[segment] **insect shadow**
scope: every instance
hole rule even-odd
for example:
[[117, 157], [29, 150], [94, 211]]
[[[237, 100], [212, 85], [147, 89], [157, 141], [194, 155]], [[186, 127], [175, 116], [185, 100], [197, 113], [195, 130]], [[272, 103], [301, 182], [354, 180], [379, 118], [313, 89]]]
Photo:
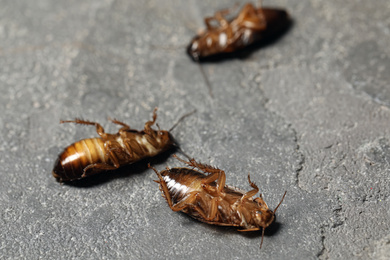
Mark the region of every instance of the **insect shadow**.
[[148, 163], [157, 164], [163, 164], [172, 154], [181, 150], [175, 146], [162, 153], [150, 158], [146, 158], [132, 164], [120, 167], [116, 170], [106, 171], [101, 172], [90, 177], [72, 181], [64, 181], [63, 184], [75, 187], [84, 188], [89, 188], [101, 185], [109, 182], [115, 179], [128, 178], [132, 176], [140, 174], [144, 174], [148, 169]]

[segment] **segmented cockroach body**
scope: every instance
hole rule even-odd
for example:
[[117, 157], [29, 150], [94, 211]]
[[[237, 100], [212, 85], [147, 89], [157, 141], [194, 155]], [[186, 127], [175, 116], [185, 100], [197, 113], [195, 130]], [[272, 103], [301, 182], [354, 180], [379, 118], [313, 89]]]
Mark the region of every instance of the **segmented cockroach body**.
[[[229, 21], [225, 18], [234, 8], [217, 11], [213, 17], [208, 17], [204, 19], [207, 29], [202, 33], [193, 39], [187, 48], [187, 52], [194, 61], [220, 54], [231, 53], [258, 42], [268, 37], [274, 36], [285, 29], [289, 24], [289, 16], [285, 10], [266, 8], [256, 8], [252, 3], [247, 3], [233, 20]], [[217, 25], [212, 25], [213, 21]]]
[[[274, 220], [276, 210], [280, 205], [285, 197], [286, 193], [274, 211], [270, 210], [264, 201], [261, 196], [254, 199], [252, 198], [259, 190], [255, 183], [251, 182], [249, 174], [248, 177], [249, 184], [254, 189], [247, 192], [241, 191], [233, 187], [225, 186], [226, 175], [224, 171], [210, 166], [199, 163], [192, 159], [188, 162], [178, 159], [193, 168], [175, 168], [169, 169], [159, 172], [149, 165], [156, 173], [159, 179], [156, 182], [160, 184], [160, 190], [167, 201], [170, 208], [174, 211], [181, 211], [200, 221], [210, 224], [225, 226], [232, 226], [240, 228], [239, 231], [256, 231], [262, 229], [262, 238], [260, 248], [263, 241], [264, 231]], [[197, 167], [201, 172], [192, 169]]]
[[173, 139], [168, 131], [160, 130], [154, 130], [150, 127], [155, 123], [157, 117], [156, 108], [153, 112], [153, 120], [146, 122], [143, 131], [134, 130], [124, 123], [114, 119], [109, 119], [114, 123], [122, 126], [118, 133], [114, 134], [110, 134], [106, 133], [101, 125], [97, 123], [78, 119], [71, 121], [61, 121], [61, 123], [72, 123], [90, 125], [94, 125], [98, 134], [100, 137], [85, 139], [79, 141], [67, 147], [59, 156], [56, 162], [52, 173], [60, 182], [77, 180], [104, 171], [113, 170], [118, 168], [123, 165], [131, 164], [145, 158], [154, 156], [170, 148], [174, 145]]

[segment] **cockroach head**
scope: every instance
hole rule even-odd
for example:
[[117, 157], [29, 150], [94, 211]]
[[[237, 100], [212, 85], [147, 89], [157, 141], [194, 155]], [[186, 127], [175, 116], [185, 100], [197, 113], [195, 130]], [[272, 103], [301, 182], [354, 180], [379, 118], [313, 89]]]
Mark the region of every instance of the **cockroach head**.
[[275, 214], [277, 210], [283, 201], [287, 192], [288, 191], [286, 191], [278, 205], [273, 211], [269, 209], [267, 205], [261, 197], [254, 199], [258, 206], [252, 214], [253, 218], [254, 218], [256, 223], [258, 226], [263, 228], [263, 229], [267, 227], [273, 222], [275, 218]]
[[169, 132], [170, 131], [161, 130], [156, 131], [157, 135], [156, 136], [157, 141], [160, 145], [160, 147], [164, 148], [165, 151], [173, 146], [174, 146], [175, 142], [172, 136]]
[[58, 182], [62, 182], [64, 177], [66, 176], [64, 167], [63, 166], [60, 158], [57, 158], [56, 162], [55, 162], [53, 171], [52, 172], [53, 177], [55, 177]]
[[266, 204], [262, 198], [259, 197], [253, 200], [257, 203], [257, 206], [252, 213], [252, 217], [253, 217], [258, 227], [266, 228], [267, 227], [273, 222], [274, 218], [274, 212], [268, 208], [267, 204]]
[[200, 52], [200, 48], [199, 37], [195, 37], [188, 46], [187, 48], [187, 52], [190, 57], [195, 61], [199, 61]]

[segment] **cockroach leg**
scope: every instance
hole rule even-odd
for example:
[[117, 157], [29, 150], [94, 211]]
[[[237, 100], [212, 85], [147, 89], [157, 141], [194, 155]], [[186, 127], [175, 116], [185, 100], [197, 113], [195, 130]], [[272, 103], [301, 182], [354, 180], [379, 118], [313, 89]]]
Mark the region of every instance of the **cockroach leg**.
[[151, 168], [155, 172], [159, 179], [159, 183], [162, 190], [170, 208], [172, 208], [173, 203], [170, 195], [169, 190], [165, 181], [160, 173], [153, 167], [152, 167], [149, 162], [148, 167]]
[[229, 22], [227, 20], [224, 16], [228, 14], [229, 12], [230, 14], [230, 10], [228, 9], [224, 10], [221, 11], [217, 12], [216, 11], [214, 18], [220, 23], [221, 27], [225, 27], [227, 26]]
[[237, 22], [242, 23], [246, 22], [246, 26], [251, 29], [256, 30], [264, 30], [266, 27], [266, 20], [261, 8], [257, 9], [251, 4], [246, 4], [240, 13], [237, 18]]
[[250, 177], [250, 173], [248, 173], [248, 181], [251, 187], [257, 190], [257, 192], [255, 194], [259, 191], [259, 189], [257, 185], [253, 182], [251, 181]]
[[226, 175], [224, 171], [220, 170], [219, 174], [218, 172], [217, 190], [218, 194], [221, 194], [223, 189], [225, 186], [226, 179]]
[[98, 123], [80, 119], [76, 118], [75, 120], [60, 121], [61, 125], [63, 123], [72, 123], [88, 125], [94, 125], [96, 127], [96, 131], [99, 136], [103, 139], [107, 138], [106, 137], [106, 134], [103, 127]]
[[[190, 192], [188, 196], [185, 200], [183, 200], [176, 204], [172, 205], [170, 205], [170, 208], [174, 211], [180, 211], [188, 207], [188, 205], [193, 205], [193, 204], [196, 199], [196, 197], [198, 193], [197, 191], [192, 191], [194, 192]], [[166, 194], [165, 192], [165, 196], [170, 196], [168, 189]], [[172, 198], [171, 201], [172, 203]]]
[[[219, 27], [226, 26], [228, 23], [227, 19], [224, 17], [233, 11], [235, 10], [238, 5], [236, 4], [234, 7], [218, 11], [213, 15], [215, 16], [205, 18], [204, 21], [208, 30], [213, 29], [215, 29]], [[214, 26], [210, 23], [213, 21], [214, 21], [218, 22], [219, 26]]]
[[125, 134], [125, 132], [119, 132], [121, 135], [123, 141], [123, 145], [124, 145], [126, 149], [123, 149], [124, 151], [128, 156], [129, 160], [132, 160], [134, 158], [133, 153], [133, 149], [131, 145], [131, 139], [127, 138]]
[[211, 174], [202, 180], [202, 184], [205, 185], [209, 184], [217, 180], [217, 191], [219, 195], [225, 186], [226, 177], [225, 172], [219, 169], [215, 168], [211, 166], [196, 162], [194, 159], [190, 159], [190, 161], [188, 162], [180, 158], [179, 158], [175, 155], [173, 155], [175, 158], [184, 163], [190, 166], [195, 167], [201, 170], [206, 173], [210, 173]]
[[157, 118], [157, 113], [156, 115], [157, 110], [157, 106], [153, 111], [153, 116], [152, 121], [147, 121], [145, 124], [144, 129], [145, 133], [146, 133], [151, 136], [155, 136], [155, 133], [151, 127], [155, 122]]
[[229, 23], [225, 17], [226, 16], [231, 13], [235, 11], [238, 7], [239, 6], [237, 2], [233, 7], [221, 10], [216, 12], [213, 18], [217, 20], [221, 25], [221, 26], [225, 26]]
[[[104, 145], [106, 152], [107, 157], [109, 158], [115, 168], [119, 168], [120, 166], [119, 159], [117, 155], [121, 155], [127, 159], [128, 160], [131, 158], [129, 151], [125, 151], [120, 145], [120, 144], [114, 141], [106, 141], [104, 144]], [[116, 153], [114, 152], [115, 150], [116, 152]], [[119, 154], [118, 152], [119, 150]]]
[[115, 118], [113, 119], [109, 117], [108, 120], [110, 120], [112, 123], [117, 124], [123, 126], [123, 127], [119, 129], [119, 132], [123, 132], [131, 129], [130, 126], [120, 121], [115, 119]]
[[97, 163], [89, 165], [88, 166], [84, 168], [83, 172], [84, 172], [81, 176], [82, 178], [94, 175], [95, 174], [99, 173], [103, 171], [110, 170], [114, 170], [118, 168], [114, 166], [113, 166], [103, 163]]
[[247, 199], [253, 196], [259, 192], [259, 189], [257, 185], [250, 180], [250, 175], [248, 172], [248, 181], [250, 185], [253, 189], [254, 190], [249, 191], [242, 196], [241, 201], [242, 202], [246, 199]]
[[[220, 169], [217, 169], [211, 166], [204, 164], [196, 162], [193, 158], [188, 161], [186, 161], [178, 157], [174, 154], [173, 157], [186, 164], [192, 167], [198, 168], [199, 169], [205, 172], [210, 173], [217, 173], [221, 171]], [[216, 180], [215, 178], [214, 180]]]
[[[208, 214], [205, 214], [198, 206], [194, 205], [194, 209], [199, 213], [201, 214], [203, 218], [207, 221], [211, 221], [212, 220], [216, 217], [218, 210], [218, 197], [214, 197], [209, 203], [210, 203], [208, 206]], [[205, 204], [207, 205], [206, 202]]]
[[189, 166], [190, 165], [199, 169], [203, 171], [203, 172], [210, 173], [210, 175], [205, 178], [202, 182], [202, 184], [209, 184], [215, 181], [217, 181], [218, 193], [220, 193], [224, 187], [225, 185], [226, 177], [225, 172], [221, 170], [208, 165], [205, 165], [201, 163], [196, 162], [193, 158], [192, 160], [191, 158]]
[[[152, 169], [156, 174], [158, 176], [159, 180], [152, 180], [155, 182], [160, 184], [163, 180], [163, 179], [160, 173], [153, 167], [152, 167], [150, 163], [148, 163], [148, 168]], [[169, 170], [168, 166], [167, 169], [168, 170]]]
[[217, 180], [218, 180], [218, 179], [220, 172], [215, 172], [213, 173], [212, 173], [206, 177], [202, 180], [202, 184], [205, 185], [209, 184]]
[[175, 146], [180, 152], [182, 154], [189, 160], [192, 158], [184, 152], [179, 146]]
[[260, 228], [252, 228], [250, 229], [238, 229], [237, 231], [241, 232], [256, 231], [260, 230]]
[[175, 154], [173, 154], [173, 157], [182, 162], [190, 166], [191, 166], [190, 163], [180, 158]]
[[218, 26], [214, 26], [211, 24], [213, 20], [214, 21], [220, 22], [214, 17], [208, 17], [204, 18], [204, 21], [208, 30], [212, 30], [218, 28]]
[[214, 219], [217, 214], [218, 210], [218, 206], [220, 198], [218, 197], [214, 197], [211, 202], [210, 209], [210, 213], [209, 218], [210, 222], [213, 218]]

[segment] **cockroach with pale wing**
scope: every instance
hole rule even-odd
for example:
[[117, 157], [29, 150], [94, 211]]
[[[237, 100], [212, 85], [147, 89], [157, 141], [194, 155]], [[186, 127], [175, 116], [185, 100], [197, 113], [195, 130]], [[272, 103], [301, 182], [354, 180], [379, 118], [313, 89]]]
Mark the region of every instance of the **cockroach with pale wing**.
[[[210, 224], [225, 226], [232, 226], [240, 228], [238, 231], [256, 231], [262, 229], [262, 237], [260, 247], [261, 248], [263, 241], [264, 231], [274, 220], [276, 211], [281, 204], [287, 192], [285, 192], [279, 204], [273, 211], [268, 208], [261, 195], [255, 199], [251, 198], [260, 190], [251, 180], [248, 174], [249, 185], [254, 189], [247, 192], [241, 191], [233, 187], [225, 186], [226, 175], [224, 171], [211, 166], [199, 163], [192, 159], [188, 162], [178, 158], [178, 159], [193, 168], [172, 168], [159, 172], [154, 168], [149, 165], [156, 173], [159, 179], [158, 182], [163, 195], [167, 201], [170, 208], [174, 211], [181, 211], [200, 221]], [[203, 172], [195, 171], [194, 168], [197, 168]]]
[[252, 3], [247, 3], [238, 14], [236, 18], [229, 20], [225, 17], [231, 12], [233, 8], [223, 10], [216, 12], [214, 16], [205, 18], [206, 30], [202, 33], [195, 37], [187, 47], [187, 52], [194, 61], [198, 61], [207, 58], [229, 54], [245, 48], [254, 44], [274, 38], [279, 35], [289, 27], [290, 21], [288, 13], [284, 10], [272, 8], [256, 8]]
[[[152, 129], [152, 126], [155, 122], [157, 118], [156, 107], [153, 112], [153, 120], [145, 123], [144, 130], [140, 131], [131, 129], [129, 125], [114, 119], [109, 119], [114, 123], [122, 126], [117, 134], [113, 134], [105, 133], [103, 127], [97, 123], [79, 119], [71, 121], [60, 121], [60, 123], [72, 123], [88, 125], [94, 125], [99, 136], [94, 138], [84, 139], [74, 143], [66, 148], [59, 156], [55, 164], [52, 174], [59, 182], [68, 181], [72, 181], [87, 177], [104, 171], [115, 170], [121, 166], [131, 164], [146, 158], [155, 156], [169, 149], [175, 145], [174, 140], [169, 132], [178, 124], [175, 124], [169, 131]], [[182, 117], [179, 121], [184, 118], [187, 114]]]

